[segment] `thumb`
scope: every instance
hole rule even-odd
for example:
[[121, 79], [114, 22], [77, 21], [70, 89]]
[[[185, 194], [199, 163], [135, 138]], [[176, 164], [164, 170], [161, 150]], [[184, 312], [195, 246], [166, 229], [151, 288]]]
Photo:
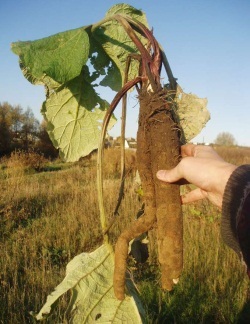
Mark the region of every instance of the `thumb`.
[[170, 183], [175, 182], [181, 179], [183, 177], [179, 174], [177, 166], [174, 168], [170, 170], [159, 170], [156, 175], [158, 179], [163, 181], [168, 182]]

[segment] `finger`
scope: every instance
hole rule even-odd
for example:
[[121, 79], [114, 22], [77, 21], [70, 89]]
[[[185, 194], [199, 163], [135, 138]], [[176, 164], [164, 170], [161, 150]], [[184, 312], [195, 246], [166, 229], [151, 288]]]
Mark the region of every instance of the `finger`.
[[171, 182], [176, 182], [181, 179], [183, 178], [178, 169], [179, 169], [178, 166], [170, 170], [159, 170], [156, 175], [158, 179], [166, 182], [173, 183]]
[[186, 145], [182, 145], [181, 148], [181, 153], [182, 157], [194, 156], [196, 145], [192, 144], [184, 144]]
[[223, 160], [214, 149], [210, 146], [198, 145], [191, 144], [188, 144], [181, 146], [181, 154], [183, 158], [188, 157], [195, 157], [211, 159]]
[[197, 201], [202, 199], [207, 198], [207, 192], [206, 192], [199, 188], [197, 188], [186, 194], [181, 196], [182, 205], [183, 204], [185, 204]]
[[[166, 182], [173, 183], [179, 183], [180, 185], [180, 181], [186, 183], [193, 183], [196, 185], [198, 185], [194, 182], [192, 182], [192, 175], [193, 173], [197, 174], [195, 166], [193, 172], [191, 167], [190, 169], [190, 165], [195, 164], [193, 163], [197, 164], [197, 160], [196, 160], [192, 157], [187, 157], [183, 159], [182, 159], [180, 163], [174, 168], [169, 170], [159, 170], [156, 175], [158, 179]], [[199, 160], [198, 163], [199, 165]]]
[[196, 145], [193, 149], [193, 156], [196, 157], [210, 159], [223, 160], [214, 149], [210, 146]]

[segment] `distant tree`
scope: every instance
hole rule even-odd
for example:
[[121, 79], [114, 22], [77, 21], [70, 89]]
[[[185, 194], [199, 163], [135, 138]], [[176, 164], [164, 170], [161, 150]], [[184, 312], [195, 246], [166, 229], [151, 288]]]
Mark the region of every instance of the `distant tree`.
[[58, 150], [55, 148], [50, 139], [48, 133], [46, 129], [46, 121], [42, 121], [38, 135], [38, 140], [36, 144], [36, 149], [41, 153], [47, 158], [57, 158], [59, 154]]
[[14, 107], [11, 107], [11, 115], [12, 123], [11, 127], [13, 134], [14, 132], [14, 137], [16, 137], [18, 138], [22, 128], [23, 112], [22, 106], [18, 105]]
[[12, 122], [11, 117], [11, 107], [7, 102], [3, 102], [5, 103], [0, 104], [0, 156], [2, 156], [11, 152], [11, 130], [10, 130]]
[[27, 110], [23, 113], [22, 120], [21, 132], [21, 136], [23, 143], [23, 147], [26, 151], [27, 150], [31, 147], [33, 147], [38, 137], [39, 127], [40, 126], [39, 122], [35, 117], [31, 109], [27, 107]]
[[218, 134], [214, 142], [215, 144], [219, 145], [228, 146], [232, 146], [236, 145], [236, 141], [234, 137], [231, 133], [227, 132], [222, 132]]
[[23, 144], [21, 138], [22, 127], [23, 117], [23, 110], [21, 106], [19, 105], [15, 106], [11, 106], [11, 128], [10, 126], [11, 134], [11, 149], [12, 151], [18, 149], [23, 149]]
[[24, 113], [20, 105], [13, 106], [6, 102], [2, 102], [4, 103], [0, 103], [0, 156], [10, 154], [13, 150], [17, 149], [28, 150], [35, 147], [35, 145], [38, 139], [38, 134], [40, 130], [40, 125], [39, 121], [35, 118], [33, 112], [29, 107]]

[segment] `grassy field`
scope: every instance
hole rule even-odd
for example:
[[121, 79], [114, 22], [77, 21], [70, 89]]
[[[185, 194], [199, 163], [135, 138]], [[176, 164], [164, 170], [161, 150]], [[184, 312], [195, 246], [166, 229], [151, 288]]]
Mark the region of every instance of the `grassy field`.
[[[39, 310], [45, 301], [47, 296], [64, 277], [66, 264], [76, 255], [84, 251], [91, 251], [100, 245], [102, 240], [97, 199], [96, 184], [95, 155], [79, 162], [69, 164], [58, 162], [51, 163], [42, 160], [37, 167], [37, 157], [33, 158], [33, 164], [22, 154], [14, 154], [10, 159], [0, 161], [0, 285], [0, 323], [7, 324], [34, 323], [28, 312]], [[148, 323], [250, 323], [250, 285], [245, 272], [236, 255], [223, 244], [220, 235], [220, 211], [204, 201], [184, 207], [184, 269], [180, 281], [172, 293], [162, 293], [158, 287], [159, 274], [157, 264], [141, 264], [134, 274], [146, 310]], [[113, 241], [135, 216], [140, 207], [140, 203], [134, 189], [135, 161], [134, 153], [128, 152], [126, 158], [128, 172], [125, 190], [125, 196], [120, 209], [120, 217], [111, 229]], [[108, 150], [105, 155], [105, 203], [107, 212], [111, 214], [115, 206], [119, 185], [119, 153], [115, 150]], [[250, 163], [250, 148], [220, 148], [216, 150], [228, 161], [237, 164]], [[52, 317], [46, 323], [62, 323], [69, 296], [63, 296]]]

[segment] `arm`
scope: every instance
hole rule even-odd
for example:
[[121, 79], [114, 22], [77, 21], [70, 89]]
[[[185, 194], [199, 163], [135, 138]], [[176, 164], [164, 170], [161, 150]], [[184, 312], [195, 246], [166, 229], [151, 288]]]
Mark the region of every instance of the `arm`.
[[222, 237], [226, 244], [232, 248], [246, 264], [248, 269], [247, 270], [248, 275], [250, 278], [250, 165], [242, 165], [233, 172], [230, 177], [225, 188], [223, 199], [222, 208], [221, 231]]

